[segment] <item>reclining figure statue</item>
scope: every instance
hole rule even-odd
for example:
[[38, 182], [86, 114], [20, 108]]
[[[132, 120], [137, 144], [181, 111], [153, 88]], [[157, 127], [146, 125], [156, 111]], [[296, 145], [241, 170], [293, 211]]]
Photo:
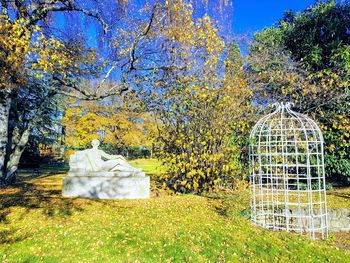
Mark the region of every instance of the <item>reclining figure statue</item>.
[[102, 176], [145, 176], [144, 172], [140, 169], [135, 168], [128, 164], [126, 160], [123, 156], [119, 155], [110, 155], [106, 153], [98, 148], [100, 144], [99, 140], [92, 140], [91, 144], [93, 148], [75, 152], [77, 153], [71, 155], [69, 165], [70, 165], [69, 176], [89, 175], [98, 176], [99, 174]]

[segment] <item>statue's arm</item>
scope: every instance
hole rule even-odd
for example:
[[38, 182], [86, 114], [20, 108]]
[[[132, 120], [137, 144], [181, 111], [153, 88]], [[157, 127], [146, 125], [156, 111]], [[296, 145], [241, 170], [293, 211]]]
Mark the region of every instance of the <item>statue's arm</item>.
[[119, 159], [125, 160], [125, 158], [123, 156], [119, 155], [112, 155], [108, 154], [103, 151], [100, 151], [101, 156], [106, 159], [108, 160], [112, 160]]

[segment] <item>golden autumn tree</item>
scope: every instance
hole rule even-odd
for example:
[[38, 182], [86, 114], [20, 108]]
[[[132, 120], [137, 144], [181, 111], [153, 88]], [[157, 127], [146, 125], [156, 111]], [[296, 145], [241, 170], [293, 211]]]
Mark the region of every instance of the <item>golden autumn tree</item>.
[[[42, 22], [48, 18], [50, 14], [55, 12], [76, 11], [100, 20], [99, 16], [79, 6], [73, 1], [15, 1], [15, 3], [3, 0], [0, 9], [0, 47], [1, 51], [0, 56], [0, 162], [1, 183], [12, 183], [19, 160], [26, 145], [32, 129], [38, 121], [38, 117], [34, 118], [36, 114], [40, 115], [40, 111], [46, 104], [40, 100], [31, 105], [36, 105], [31, 113], [27, 110], [27, 117], [32, 115], [26, 125], [14, 124], [16, 119], [10, 120], [11, 116], [16, 116], [16, 112], [11, 109], [12, 102], [18, 98], [22, 93], [21, 89], [27, 86], [34, 87], [36, 82], [41, 82], [46, 83], [48, 74], [58, 80], [62, 77], [66, 77], [74, 66], [73, 58], [69, 52], [66, 45], [52, 36], [43, 33], [42, 26]], [[48, 100], [61, 89], [59, 85], [51, 83], [51, 91], [47, 91]], [[36, 92], [35, 88], [31, 91]]]
[[69, 107], [66, 108], [64, 116], [62, 120], [62, 124], [65, 128], [65, 139], [66, 147], [73, 149], [85, 148], [88, 147], [93, 139], [102, 139], [104, 144], [112, 145], [118, 149], [126, 149], [135, 146], [143, 146], [152, 148], [152, 142], [155, 136], [153, 123], [149, 113], [139, 113], [136, 109], [130, 110], [128, 105], [120, 106], [120, 103], [109, 103], [105, 100], [100, 102], [90, 101], [71, 102]]
[[[171, 11], [177, 19], [171, 26], [163, 31], [164, 37], [169, 38], [169, 46], [173, 48], [169, 59], [176, 61], [179, 66], [168, 71], [165, 78], [156, 80], [155, 84], [157, 88], [150, 94], [150, 105], [156, 110], [161, 122], [159, 129], [160, 134], [159, 141], [161, 148], [160, 155], [167, 169], [167, 173], [163, 177], [165, 185], [171, 189], [181, 192], [193, 192], [197, 193], [211, 189], [219, 184], [230, 184], [233, 178], [242, 174], [240, 159], [240, 133], [245, 132], [249, 126], [239, 118], [251, 108], [248, 99], [250, 95], [243, 71], [243, 63], [232, 61], [239, 58], [228, 58], [225, 75], [225, 64], [222, 58], [226, 52], [224, 41], [218, 34], [218, 29], [208, 16], [196, 19], [192, 17], [192, 5], [177, 1], [176, 5], [168, 5]], [[235, 73], [233, 64], [240, 64]], [[181, 21], [186, 21], [186, 26], [182, 27]], [[235, 139], [233, 136], [235, 131], [237, 131]]]
[[[36, 31], [33, 35], [37, 41], [32, 41], [29, 46], [29, 51], [24, 61], [30, 65], [26, 68], [25, 77], [25, 86], [16, 88], [12, 94], [16, 96], [11, 97], [10, 119], [11, 121], [8, 129], [11, 140], [11, 147], [7, 154], [6, 165], [6, 178], [10, 178], [12, 174], [16, 171], [19, 161], [31, 134], [34, 129], [38, 132], [41, 130], [50, 130], [47, 126], [56, 113], [52, 111], [52, 108], [57, 108], [57, 102], [59, 98], [59, 91], [55, 82], [54, 78], [62, 74], [69, 74], [69, 72], [76, 72], [78, 67], [76, 65], [80, 63], [88, 63], [93, 60], [93, 52], [89, 51], [85, 53], [79, 51], [79, 56], [71, 55], [74, 48], [53, 38], [46, 38], [40, 31]], [[19, 104], [26, 105], [24, 108]]]
[[[185, 65], [197, 62], [191, 59], [192, 48], [197, 40], [199, 45], [205, 45], [205, 29], [211, 24], [209, 17], [202, 18], [202, 25], [197, 29], [198, 24], [189, 18], [192, 8], [189, 1], [172, 0], [168, 1], [131, 2], [127, 1], [76, 1], [72, 0], [32, 1], [21, 0], [14, 3], [4, 0], [0, 8], [4, 17], [3, 38], [2, 43], [6, 43], [12, 37], [7, 33], [13, 31], [5, 29], [12, 26], [20, 28], [24, 33], [9, 33], [20, 38], [15, 41], [13, 45], [6, 47], [6, 54], [15, 54], [16, 65], [1, 78], [0, 101], [0, 164], [3, 181], [9, 181], [16, 169], [15, 161], [11, 165], [11, 172], [7, 173], [5, 157], [12, 154], [3, 154], [6, 149], [10, 149], [7, 131], [9, 120], [9, 109], [11, 101], [19, 87], [25, 87], [29, 71], [32, 78], [40, 79], [50, 78], [50, 94], [56, 94], [72, 96], [79, 100], [93, 100], [102, 99], [114, 95], [118, 96], [130, 89], [140, 92], [147, 92], [153, 88], [153, 83], [162, 83], [172, 69], [182, 70]], [[82, 16], [90, 18], [99, 24], [97, 32], [103, 31], [108, 34], [103, 37], [98, 34], [101, 52], [90, 52], [88, 48], [82, 48], [78, 53], [79, 45], [74, 45], [73, 52], [68, 51], [69, 42], [65, 36], [72, 35], [77, 38], [86, 31], [83, 25], [75, 32], [71, 27], [64, 32], [56, 31], [51, 22], [57, 22], [54, 17], [54, 13], [67, 11], [77, 15], [77, 24]], [[86, 89], [82, 83], [87, 80], [94, 80], [93, 87]], [[195, 41], [187, 34], [193, 29], [197, 32]], [[193, 69], [186, 68], [192, 75], [195, 69], [193, 64]], [[212, 44], [207, 49], [216, 49], [216, 45]], [[115, 85], [105, 85], [111, 82]], [[209, 38], [216, 37], [212, 34]], [[1, 58], [6, 60], [7, 56]], [[10, 69], [9, 65], [4, 67]], [[10, 80], [10, 84], [5, 81]]]

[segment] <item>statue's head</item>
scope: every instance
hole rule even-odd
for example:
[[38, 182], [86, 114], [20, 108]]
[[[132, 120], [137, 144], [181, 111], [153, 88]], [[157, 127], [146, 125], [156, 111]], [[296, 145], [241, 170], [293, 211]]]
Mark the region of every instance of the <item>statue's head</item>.
[[100, 145], [100, 141], [96, 139], [95, 139], [91, 141], [91, 144], [94, 148], [99, 146]]

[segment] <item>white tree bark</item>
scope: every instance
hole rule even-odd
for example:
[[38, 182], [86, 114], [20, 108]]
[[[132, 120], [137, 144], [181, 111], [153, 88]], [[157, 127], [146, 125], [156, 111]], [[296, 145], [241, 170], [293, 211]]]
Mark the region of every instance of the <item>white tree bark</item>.
[[30, 126], [22, 133], [21, 137], [18, 133], [18, 130], [15, 131], [17, 134], [13, 136], [20, 136], [19, 141], [14, 145], [12, 153], [11, 153], [8, 161], [7, 162], [5, 176], [5, 182], [12, 182], [15, 175], [16, 170], [17, 172], [19, 162], [23, 152], [28, 142], [32, 127]]
[[[81, 7], [78, 4], [79, 1], [70, 0], [50, 1], [12, 1], [0, 0], [1, 8], [1, 14], [6, 16], [9, 12], [13, 13], [13, 17], [24, 19], [23, 27], [27, 29], [30, 34], [33, 33], [34, 28], [33, 26], [47, 17], [49, 13], [58, 12], [75, 11], [96, 19], [103, 27], [105, 33], [106, 33], [108, 26], [100, 16], [98, 12], [90, 11]], [[32, 128], [28, 128], [21, 136], [17, 145], [9, 147], [8, 143], [9, 141], [9, 133], [8, 129], [11, 100], [10, 94], [12, 89], [3, 87], [17, 87], [18, 83], [16, 72], [12, 72], [15, 74], [9, 78], [9, 82], [4, 86], [0, 85], [0, 182], [12, 176], [17, 169], [18, 163], [29, 137]], [[7, 153], [7, 149], [11, 151], [11, 153]], [[1, 75], [4, 72], [0, 72]], [[7, 157], [10, 160], [6, 160]]]
[[6, 90], [2, 90], [1, 92], [0, 90], [0, 178], [4, 178], [5, 167], [5, 159], [8, 140], [8, 131], [9, 113], [11, 102], [10, 94]]

